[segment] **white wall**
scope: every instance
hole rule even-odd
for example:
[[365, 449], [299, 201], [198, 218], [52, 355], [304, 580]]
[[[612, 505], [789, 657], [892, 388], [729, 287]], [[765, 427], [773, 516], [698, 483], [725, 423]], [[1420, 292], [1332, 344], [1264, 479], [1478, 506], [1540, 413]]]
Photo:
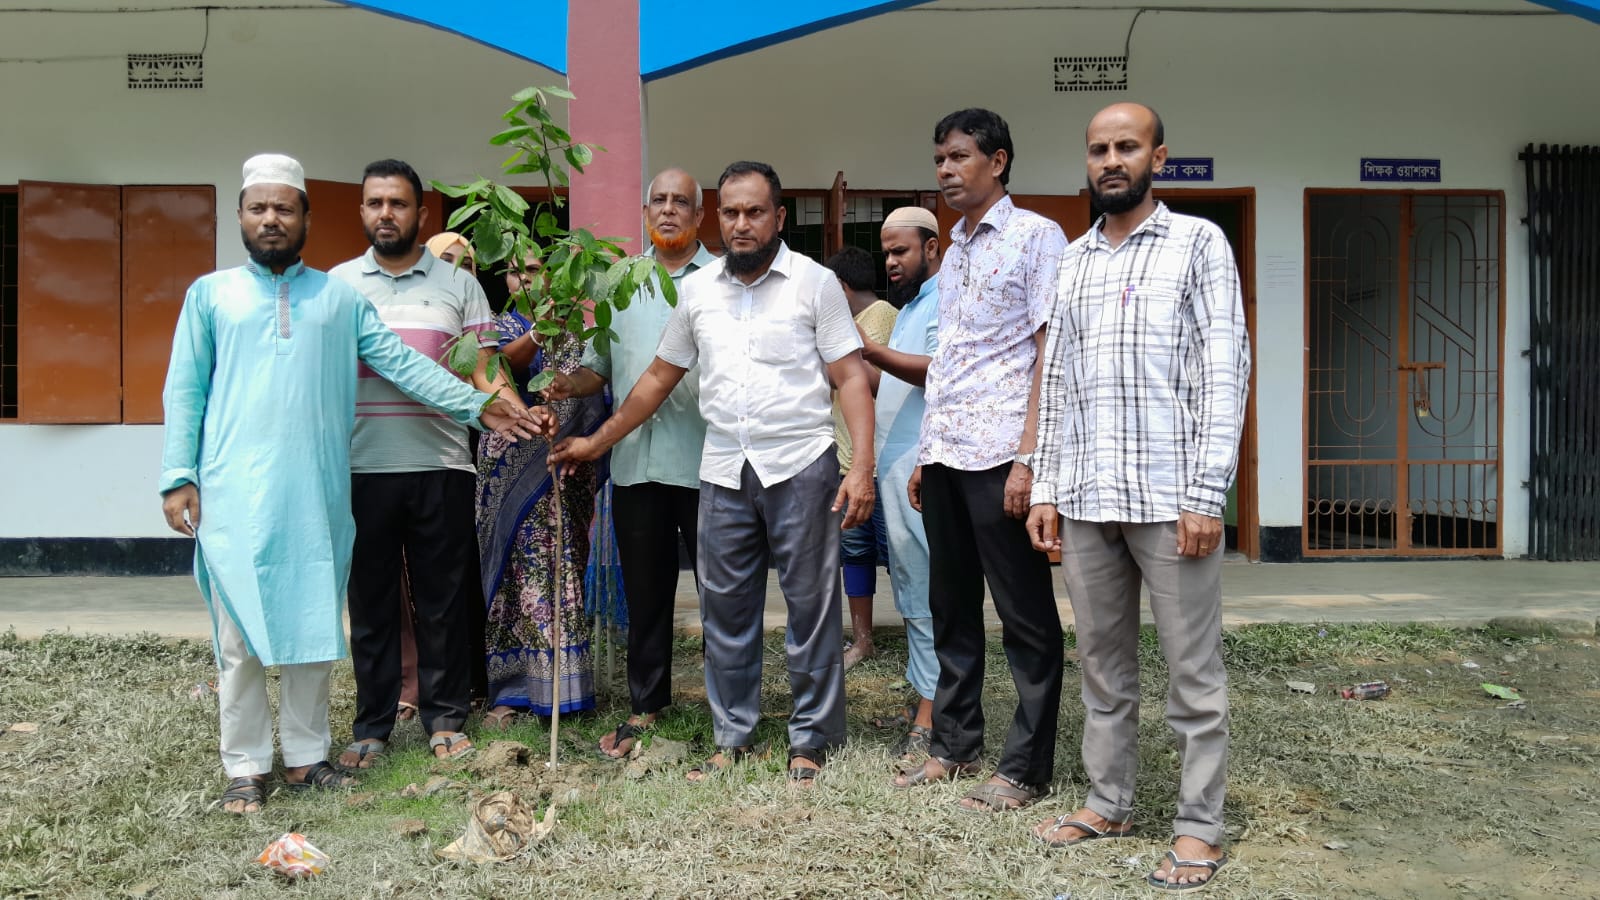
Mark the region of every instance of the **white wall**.
[[[1503, 515], [1508, 556], [1525, 549], [1528, 371], [1521, 354], [1528, 340], [1524, 174], [1516, 155], [1527, 142], [1600, 143], [1600, 26], [1564, 14], [1529, 16], [1145, 13], [1132, 33], [1129, 90], [1122, 93], [1058, 93], [1053, 90], [1054, 56], [1121, 54], [1133, 10], [986, 11], [965, 0], [951, 0], [876, 17], [649, 84], [651, 163], [680, 164], [711, 185], [724, 164], [745, 155], [770, 161], [790, 187], [826, 188], [840, 168], [855, 189], [932, 189], [931, 130], [941, 115], [968, 105], [989, 106], [1008, 118], [1018, 150], [1011, 188], [1020, 193], [1076, 193], [1084, 183], [1081, 133], [1095, 110], [1111, 102], [1135, 98], [1161, 111], [1173, 155], [1215, 157], [1218, 185], [1255, 187], [1260, 515], [1264, 526], [1299, 526], [1303, 501], [1304, 189], [1357, 186], [1360, 156], [1441, 158], [1445, 188], [1505, 190], [1507, 229]], [[1482, 0], [1435, 5], [1489, 11], [1546, 12], [1532, 3]]]
[[[529, 85], [565, 85], [562, 76], [453, 35], [330, 3], [318, 10], [212, 11], [209, 37], [200, 11], [135, 14], [0, 14], [0, 59], [110, 56], [45, 63], [0, 62], [0, 185], [32, 180], [119, 184], [212, 184], [218, 188], [217, 265], [230, 267], [245, 260], [234, 218], [241, 163], [256, 151], [286, 151], [301, 160], [309, 177], [354, 182], [367, 162], [390, 155], [405, 158], [427, 179], [454, 181], [498, 172], [503, 152], [486, 144], [513, 92]], [[160, 426], [34, 426], [0, 423], [0, 537], [169, 537], [155, 491], [160, 465]], [[125, 55], [130, 52], [196, 52], [206, 42], [203, 90], [144, 91], [127, 89]], [[105, 8], [116, 4], [69, 0], [50, 4]], [[314, 205], [313, 221], [338, 214]]]

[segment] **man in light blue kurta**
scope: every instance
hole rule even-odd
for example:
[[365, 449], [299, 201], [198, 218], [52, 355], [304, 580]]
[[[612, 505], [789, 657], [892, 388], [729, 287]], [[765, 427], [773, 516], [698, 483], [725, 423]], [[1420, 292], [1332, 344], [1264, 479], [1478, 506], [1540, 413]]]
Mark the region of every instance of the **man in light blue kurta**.
[[895, 748], [895, 755], [917, 760], [926, 755], [931, 736], [932, 704], [940, 671], [933, 644], [932, 619], [928, 604], [929, 551], [921, 513], [911, 506], [906, 488], [916, 464], [925, 401], [924, 388], [927, 366], [938, 346], [938, 292], [939, 248], [936, 217], [918, 206], [892, 210], [879, 231], [889, 282], [889, 300], [900, 310], [887, 345], [865, 342], [863, 358], [882, 369], [876, 400], [876, 432], [879, 436], [878, 473], [889, 551], [889, 569], [895, 604], [907, 628], [908, 663], [906, 677], [921, 699], [906, 720], [907, 733]]
[[228, 812], [254, 812], [264, 800], [263, 777], [273, 766], [272, 729], [264, 666], [281, 666], [280, 728], [287, 782], [292, 786], [343, 787], [350, 782], [328, 766], [327, 688], [331, 662], [347, 654], [341, 614], [352, 551], [349, 450], [354, 418], [358, 358], [418, 400], [439, 408], [464, 425], [476, 421], [513, 432], [516, 417], [408, 347], [382, 322], [373, 306], [353, 288], [299, 262], [309, 215], [298, 162], [270, 154], [247, 162], [239, 216], [250, 263], [203, 277], [189, 289], [177, 326], [164, 395], [166, 429], [160, 485], [169, 526], [196, 539], [196, 579], [214, 619], [223, 764], [232, 780], [223, 803]]

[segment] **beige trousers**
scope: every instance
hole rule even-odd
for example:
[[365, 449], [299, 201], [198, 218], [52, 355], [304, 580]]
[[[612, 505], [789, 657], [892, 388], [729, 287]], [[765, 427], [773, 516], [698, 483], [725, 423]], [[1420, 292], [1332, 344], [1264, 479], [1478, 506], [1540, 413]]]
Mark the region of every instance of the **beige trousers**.
[[1166, 718], [1176, 738], [1182, 774], [1173, 834], [1192, 836], [1214, 845], [1222, 843], [1228, 745], [1228, 702], [1221, 650], [1221, 551], [1196, 560], [1177, 554], [1176, 522], [1148, 524], [1098, 523], [1062, 520], [1062, 571], [1073, 609], [1082, 671], [1082, 698], [1086, 710], [1081, 757], [1091, 785], [1086, 807], [1113, 822], [1127, 822], [1132, 814], [1138, 758], [1140, 584], [1148, 586], [1159, 643], [1169, 671]]

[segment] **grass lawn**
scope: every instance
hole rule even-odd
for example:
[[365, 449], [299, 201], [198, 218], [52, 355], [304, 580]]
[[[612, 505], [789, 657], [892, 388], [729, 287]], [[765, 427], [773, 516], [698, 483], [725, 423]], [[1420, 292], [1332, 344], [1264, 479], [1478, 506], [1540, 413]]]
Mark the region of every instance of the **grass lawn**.
[[[621, 663], [603, 691], [599, 715], [562, 719], [562, 766], [547, 773], [548, 730], [533, 720], [506, 735], [533, 748], [531, 765], [435, 763], [416, 724], [401, 725], [389, 755], [352, 794], [273, 795], [260, 815], [240, 819], [209, 809], [225, 782], [217, 759], [215, 695], [191, 690], [215, 677], [208, 645], [155, 638], [0, 637], [0, 896], [101, 898], [412, 897], [666, 898], [943, 897], [1093, 898], [1155, 895], [1141, 881], [1165, 849], [1175, 802], [1177, 750], [1161, 717], [1166, 676], [1151, 633], [1144, 642], [1138, 838], [1049, 852], [1028, 837], [1036, 820], [1077, 808], [1085, 789], [1077, 749], [1082, 713], [1071, 633], [1053, 795], [1024, 812], [990, 815], [962, 812], [955, 803], [972, 782], [903, 791], [889, 787], [891, 735], [866, 724], [906, 700], [903, 638], [885, 630], [876, 637], [880, 655], [849, 674], [850, 740], [812, 791], [790, 788], [783, 777], [788, 692], [780, 634], [768, 635], [761, 738], [773, 742], [771, 759], [744, 764], [706, 784], [687, 784], [682, 773], [711, 750], [697, 638], [678, 640], [674, 705], [653, 734], [651, 756], [687, 743], [685, 757], [644, 773], [598, 757], [593, 743], [627, 712]], [[1208, 897], [1592, 897], [1600, 895], [1600, 737], [1600, 653], [1593, 641], [1541, 640], [1425, 626], [1252, 626], [1226, 633], [1233, 739], [1226, 816], [1232, 857]], [[542, 813], [555, 796], [559, 821], [549, 838], [506, 863], [479, 865], [440, 862], [433, 852], [462, 834], [470, 799], [461, 791], [403, 798], [401, 791], [438, 773], [483, 790], [508, 787]], [[290, 885], [254, 862], [264, 845], [285, 831], [299, 831], [333, 858], [322, 877]], [[988, 762], [998, 753], [1014, 700], [997, 638], [991, 638], [988, 666]], [[333, 706], [335, 749], [347, 740], [354, 690], [348, 664], [336, 668]], [[1381, 677], [1395, 688], [1382, 702], [1340, 702], [1336, 687]], [[1478, 686], [1487, 681], [1521, 688], [1527, 706], [1507, 709]], [[1285, 680], [1314, 682], [1313, 696], [1289, 692]], [[404, 834], [404, 820], [421, 820], [425, 833]]]

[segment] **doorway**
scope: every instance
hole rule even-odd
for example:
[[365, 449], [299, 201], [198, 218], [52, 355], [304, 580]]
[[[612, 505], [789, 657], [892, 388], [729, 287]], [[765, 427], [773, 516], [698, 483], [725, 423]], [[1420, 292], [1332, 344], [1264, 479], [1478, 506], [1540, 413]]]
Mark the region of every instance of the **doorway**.
[[1307, 191], [1307, 266], [1304, 554], [1309, 557], [1499, 555], [1501, 482], [1498, 464], [1502, 434], [1504, 200], [1501, 193], [1397, 191]]
[[1224, 517], [1225, 544], [1227, 549], [1252, 561], [1260, 558], [1259, 510], [1257, 487], [1256, 350], [1256, 295], [1254, 258], [1255, 236], [1255, 192], [1253, 188], [1203, 189], [1158, 189], [1153, 192], [1171, 211], [1207, 219], [1220, 227], [1233, 252], [1240, 279], [1247, 333], [1251, 343], [1252, 365], [1235, 482], [1229, 492]]

